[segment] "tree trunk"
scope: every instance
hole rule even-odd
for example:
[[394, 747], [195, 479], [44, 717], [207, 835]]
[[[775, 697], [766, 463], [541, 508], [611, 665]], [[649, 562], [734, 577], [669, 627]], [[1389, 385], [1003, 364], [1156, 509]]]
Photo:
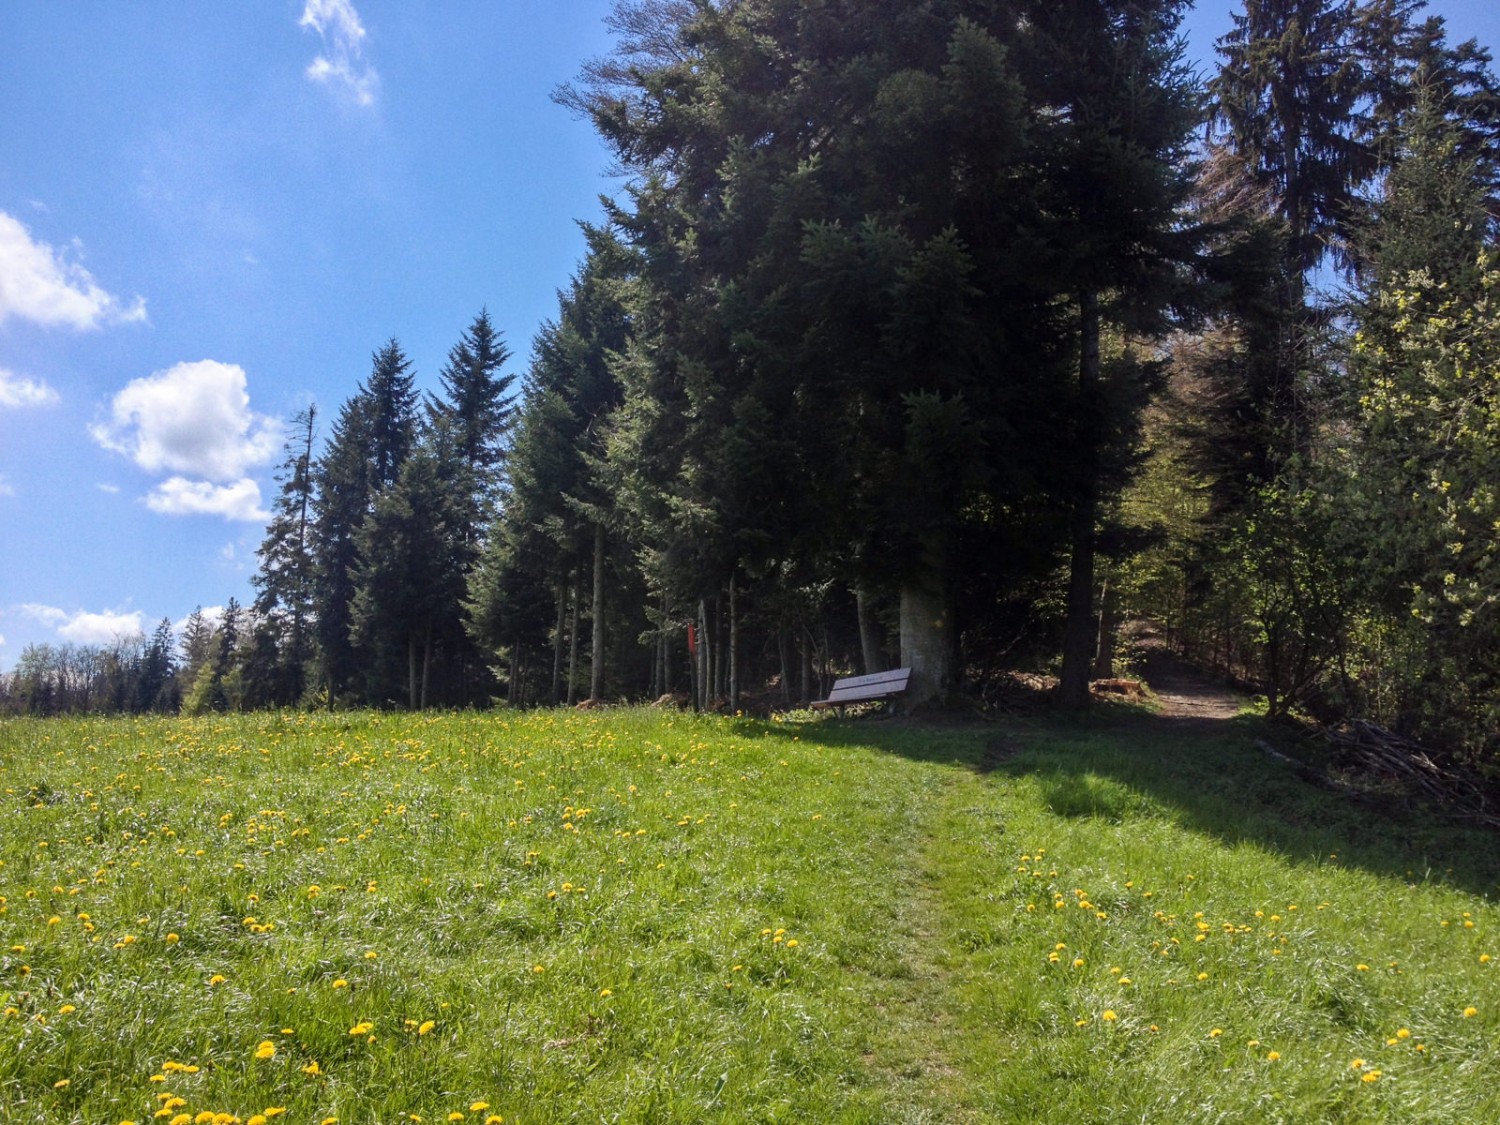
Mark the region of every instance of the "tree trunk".
[[698, 609], [697, 665], [698, 701], [699, 710], [709, 711], [712, 686], [711, 676], [710, 643], [707, 626], [708, 616], [706, 599], [700, 598]]
[[553, 666], [550, 699], [552, 706], [557, 706], [561, 699], [561, 679], [563, 664], [563, 648], [566, 625], [567, 591], [568, 583], [564, 580], [559, 582], [557, 594], [557, 612], [553, 648]]
[[874, 674], [885, 670], [882, 652], [880, 623], [874, 611], [873, 598], [863, 587], [856, 587], [855, 592], [857, 616], [861, 643], [864, 674]]
[[1069, 710], [1085, 710], [1090, 703], [1089, 674], [1093, 662], [1095, 638], [1093, 603], [1095, 556], [1095, 524], [1097, 516], [1097, 454], [1098, 428], [1094, 421], [1100, 376], [1098, 299], [1093, 291], [1080, 294], [1080, 356], [1078, 396], [1081, 412], [1078, 456], [1083, 462], [1080, 478], [1083, 482], [1072, 516], [1072, 550], [1062, 662], [1057, 693], [1058, 701]]
[[1106, 579], [1101, 589], [1098, 638], [1093, 675], [1095, 679], [1108, 679], [1114, 676], [1115, 636], [1118, 625], [1118, 595], [1116, 590]]
[[595, 529], [592, 622], [591, 684], [590, 698], [596, 700], [602, 699], [604, 682], [604, 618], [603, 614], [604, 594], [605, 530], [602, 522], [597, 522]]
[[425, 711], [428, 707], [432, 648], [432, 626], [430, 620], [426, 626], [424, 638], [421, 680], [420, 703], [421, 709]]
[[417, 686], [417, 650], [416, 635], [414, 631], [409, 631], [408, 638], [408, 705], [410, 710], [416, 710], [418, 705]]
[[735, 714], [739, 709], [739, 692], [740, 688], [738, 659], [739, 641], [739, 628], [737, 612], [736, 583], [732, 573], [729, 580], [728, 602], [729, 606], [728, 670], [729, 682], [729, 711]]
[[578, 646], [579, 591], [577, 570], [571, 576], [571, 596], [569, 641], [567, 704], [572, 707], [576, 702]]
[[952, 602], [946, 583], [943, 546], [933, 537], [925, 544], [920, 572], [903, 583], [900, 594], [900, 644], [902, 665], [912, 670], [904, 700], [908, 707], [946, 698], [955, 682], [956, 649]]

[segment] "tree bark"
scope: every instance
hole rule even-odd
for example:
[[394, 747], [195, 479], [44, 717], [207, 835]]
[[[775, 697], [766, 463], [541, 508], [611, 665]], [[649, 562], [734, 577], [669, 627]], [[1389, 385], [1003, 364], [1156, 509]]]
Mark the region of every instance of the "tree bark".
[[569, 641], [567, 704], [572, 707], [576, 702], [577, 678], [579, 606], [580, 595], [577, 570], [571, 576], [571, 595]]
[[879, 621], [874, 611], [873, 598], [863, 587], [856, 587], [855, 592], [857, 615], [865, 674], [872, 674], [885, 671], [881, 641], [881, 630]]
[[1081, 409], [1079, 455], [1083, 462], [1079, 476], [1082, 483], [1072, 517], [1072, 547], [1062, 664], [1056, 698], [1069, 710], [1085, 710], [1090, 703], [1089, 674], [1094, 657], [1095, 631], [1093, 607], [1095, 556], [1095, 526], [1097, 515], [1097, 454], [1098, 428], [1094, 420], [1100, 376], [1099, 333], [1100, 328], [1097, 293], [1087, 291], [1080, 295], [1080, 356], [1078, 397]]
[[728, 645], [729, 711], [733, 714], [739, 710], [739, 667], [738, 663], [739, 631], [735, 577], [732, 573], [729, 580], [728, 595], [729, 616]]
[[1102, 584], [1101, 591], [1098, 637], [1093, 675], [1095, 679], [1108, 679], [1114, 676], [1115, 636], [1118, 625], [1118, 595], [1116, 590], [1107, 580]]
[[604, 619], [603, 615], [604, 593], [605, 529], [602, 522], [597, 522], [595, 528], [593, 590], [592, 613], [592, 631], [591, 680], [590, 697], [596, 701], [602, 698], [604, 682]]
[[432, 625], [430, 621], [426, 625], [424, 639], [421, 677], [420, 700], [420, 709], [424, 711], [428, 708], [432, 646]]
[[563, 661], [564, 634], [566, 629], [567, 585], [566, 579], [558, 582], [557, 599], [557, 612], [553, 648], [553, 666], [550, 699], [552, 705], [557, 706], [561, 698], [561, 680]]
[[954, 686], [956, 646], [952, 604], [943, 567], [943, 554], [940, 544], [930, 541], [924, 551], [921, 569], [903, 584], [900, 593], [900, 644], [902, 665], [912, 670], [904, 700], [908, 707], [945, 699]]

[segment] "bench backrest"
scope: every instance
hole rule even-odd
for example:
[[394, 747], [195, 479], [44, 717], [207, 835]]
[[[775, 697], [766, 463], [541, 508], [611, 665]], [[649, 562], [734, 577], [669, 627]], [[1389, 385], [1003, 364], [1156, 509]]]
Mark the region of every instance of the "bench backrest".
[[834, 684], [827, 703], [838, 704], [885, 698], [906, 691], [912, 669], [903, 668], [889, 671], [837, 680]]

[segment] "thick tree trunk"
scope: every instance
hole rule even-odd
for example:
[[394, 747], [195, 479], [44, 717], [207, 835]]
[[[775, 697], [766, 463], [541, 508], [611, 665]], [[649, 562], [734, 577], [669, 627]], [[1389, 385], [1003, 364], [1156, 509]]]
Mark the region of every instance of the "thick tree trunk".
[[1080, 357], [1078, 398], [1083, 412], [1078, 454], [1083, 462], [1079, 476], [1083, 484], [1072, 516], [1072, 547], [1062, 665], [1057, 692], [1058, 701], [1067, 709], [1085, 710], [1090, 703], [1089, 678], [1096, 640], [1093, 607], [1095, 556], [1095, 526], [1097, 515], [1097, 427], [1091, 416], [1096, 409], [1100, 372], [1098, 299], [1093, 291], [1080, 295]]
[[956, 649], [952, 603], [942, 566], [942, 552], [938, 544], [931, 542], [925, 552], [921, 571], [903, 583], [900, 594], [900, 642], [902, 666], [912, 669], [904, 701], [908, 707], [944, 700], [955, 685]]
[[604, 683], [604, 586], [605, 530], [603, 523], [598, 522], [595, 528], [593, 591], [592, 612], [592, 641], [590, 698], [597, 700], [602, 699]]
[[874, 611], [874, 598], [861, 587], [857, 587], [855, 591], [856, 605], [862, 652], [864, 674], [872, 674], [885, 671], [882, 652], [880, 623]]

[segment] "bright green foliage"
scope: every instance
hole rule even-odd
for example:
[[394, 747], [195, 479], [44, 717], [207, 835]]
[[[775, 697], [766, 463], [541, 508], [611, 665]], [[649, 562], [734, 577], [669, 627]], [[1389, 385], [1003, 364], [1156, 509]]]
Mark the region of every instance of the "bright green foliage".
[[1361, 378], [1360, 417], [1362, 441], [1355, 445], [1352, 488], [1382, 525], [1370, 535], [1376, 573], [1404, 588], [1403, 608], [1421, 635], [1425, 667], [1416, 669], [1406, 706], [1430, 712], [1422, 725], [1446, 721], [1419, 702], [1423, 693], [1442, 689], [1449, 713], [1445, 725], [1461, 730], [1471, 749], [1494, 752], [1495, 731], [1500, 730], [1500, 430], [1500, 271], [1484, 256], [1478, 263], [1477, 287], [1449, 287], [1423, 272], [1411, 273], [1379, 294], [1380, 330], [1357, 338], [1354, 356]]

